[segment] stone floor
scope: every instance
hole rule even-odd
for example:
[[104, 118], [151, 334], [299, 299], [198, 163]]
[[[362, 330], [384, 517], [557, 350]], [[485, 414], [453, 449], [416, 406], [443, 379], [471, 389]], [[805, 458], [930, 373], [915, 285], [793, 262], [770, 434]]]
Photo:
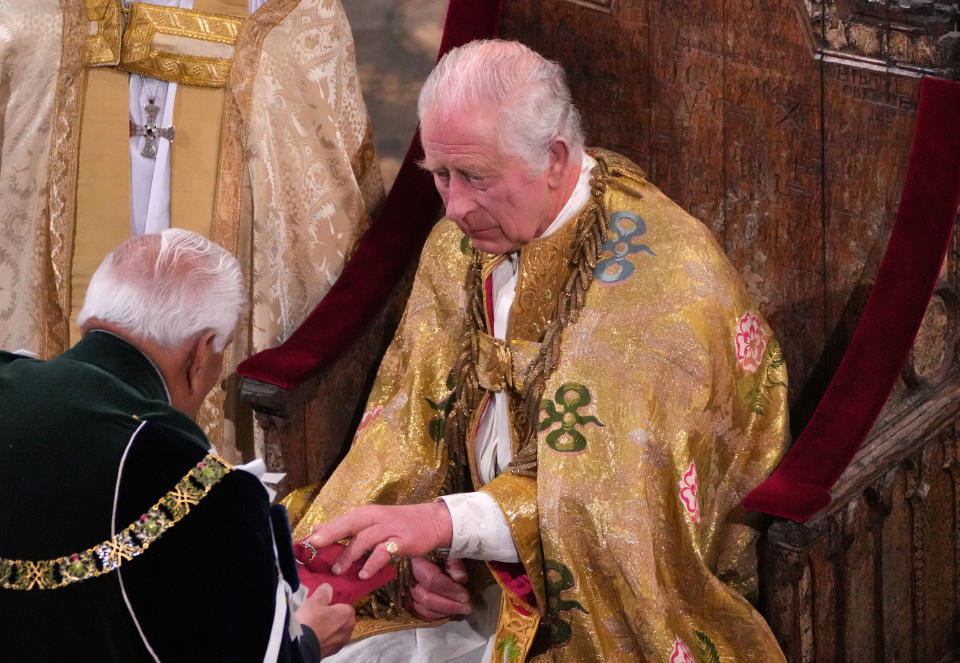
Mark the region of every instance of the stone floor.
[[386, 187], [391, 185], [408, 147], [416, 125], [416, 101], [422, 83], [434, 64], [441, 38], [447, 0], [342, 0], [353, 31], [359, 75], [362, 83]]

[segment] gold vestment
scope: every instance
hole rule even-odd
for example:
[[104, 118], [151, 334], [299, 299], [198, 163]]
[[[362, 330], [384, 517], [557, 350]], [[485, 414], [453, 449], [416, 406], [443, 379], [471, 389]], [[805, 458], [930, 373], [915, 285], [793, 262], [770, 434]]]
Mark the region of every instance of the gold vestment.
[[[472, 464], [473, 434], [486, 397], [471, 414], [466, 446], [474, 488], [491, 494], [506, 515], [530, 585], [513, 582], [500, 565], [490, 565], [504, 590], [494, 658], [498, 661], [699, 661], [784, 661], [773, 634], [748, 600], [757, 594], [754, 517], [740, 507], [741, 498], [771, 472], [787, 446], [786, 373], [780, 349], [736, 272], [707, 229], [646, 181], [636, 166], [612, 153], [597, 151], [593, 202], [555, 234], [529, 242], [520, 249], [516, 295], [511, 311], [506, 342], [498, 343], [469, 326], [464, 281], [475, 255], [463, 235], [449, 219], [439, 223], [427, 242], [401, 325], [383, 361], [362, 424], [345, 459], [299, 518], [294, 538], [306, 536], [314, 525], [365, 503], [396, 504], [435, 500], [453, 467], [444, 440], [455, 376], [451, 375], [464, 334], [477, 333], [477, 372], [482, 389], [505, 388], [513, 401], [530, 373], [526, 369], [570, 288], [564, 285], [573, 268], [571, 250], [592, 209], [599, 212], [607, 231], [580, 311], [563, 327], [555, 367], [546, 378], [537, 422], [535, 474], [509, 469], [482, 487]], [[389, 624], [359, 622], [355, 634], [366, 635], [412, 622], [406, 615]], [[481, 276], [485, 279], [500, 257], [480, 256]], [[525, 442], [515, 436], [512, 447], [517, 455]], [[299, 495], [291, 500], [291, 512], [297, 517]]]

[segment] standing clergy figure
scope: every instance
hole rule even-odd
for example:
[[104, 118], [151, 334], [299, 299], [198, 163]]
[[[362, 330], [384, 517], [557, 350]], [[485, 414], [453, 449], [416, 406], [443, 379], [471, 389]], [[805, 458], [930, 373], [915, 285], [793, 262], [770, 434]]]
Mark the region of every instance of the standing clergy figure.
[[350, 605], [329, 605], [330, 587], [317, 591], [295, 610], [303, 595], [290, 589], [297, 584], [283, 509], [271, 513], [266, 490], [255, 475], [218, 457], [193, 419], [211, 387], [222, 379], [223, 357], [247, 298], [239, 265], [228, 252], [196, 233], [174, 228], [162, 233], [132, 238], [107, 257], [92, 278], [79, 322], [85, 337], [72, 348], [49, 362], [0, 351], [0, 622], [0, 650], [5, 661], [309, 661], [336, 650], [349, 636], [355, 616]]
[[[48, 358], [79, 340], [76, 318], [91, 274], [107, 253], [128, 235], [160, 231], [174, 223], [212, 238], [237, 256], [244, 270], [251, 309], [238, 328], [228, 364], [283, 341], [332, 286], [382, 195], [382, 185], [355, 66], [352, 35], [339, 0], [71, 0], [5, 0], [0, 8], [0, 61], [3, 71], [0, 106], [0, 233], [6, 240], [0, 248], [0, 348], [26, 349]], [[234, 424], [246, 427], [236, 434], [249, 438], [252, 418], [222, 420], [224, 394], [218, 384], [199, 416], [213, 443], [233, 457]]]
[[[358, 621], [355, 636], [372, 635], [343, 649], [340, 660], [493, 661], [783, 661], [783, 656], [768, 626], [749, 602], [756, 592], [755, 522], [740, 507], [741, 498], [773, 469], [786, 447], [787, 394], [782, 352], [729, 261], [706, 228], [662, 194], [631, 161], [608, 151], [583, 149], [582, 131], [561, 68], [515, 42], [474, 42], [445, 55], [424, 86], [419, 105], [425, 160], [447, 209], [427, 242], [403, 320], [379, 370], [363, 423], [346, 458], [309, 505], [294, 532], [318, 547], [353, 536], [335, 571], [369, 551], [365, 572], [410, 557], [410, 588], [387, 588], [364, 611], [380, 618]], [[395, 630], [465, 613], [468, 619], [404, 632]]]

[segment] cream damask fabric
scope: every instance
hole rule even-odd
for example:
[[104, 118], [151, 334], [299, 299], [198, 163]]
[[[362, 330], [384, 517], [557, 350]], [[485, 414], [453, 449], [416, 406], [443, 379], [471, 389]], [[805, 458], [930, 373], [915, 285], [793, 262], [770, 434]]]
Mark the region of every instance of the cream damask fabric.
[[360, 234], [369, 226], [370, 211], [380, 200], [383, 186], [374, 156], [367, 113], [358, 80], [351, 31], [339, 0], [302, 1], [265, 37], [252, 91], [246, 159], [247, 176], [251, 184], [253, 277], [251, 352], [274, 346], [290, 335], [337, 279]]
[[[3, 80], [0, 89], [0, 238], [0, 349], [27, 349], [39, 353], [42, 349], [38, 343], [42, 315], [38, 300], [42, 296], [41, 255], [44, 251], [44, 228], [32, 221], [46, 218], [47, 175], [60, 64], [62, 19], [58, 0], [4, 0], [4, 11], [0, 12], [0, 68]], [[29, 108], [30, 113], [14, 111], [20, 108]]]

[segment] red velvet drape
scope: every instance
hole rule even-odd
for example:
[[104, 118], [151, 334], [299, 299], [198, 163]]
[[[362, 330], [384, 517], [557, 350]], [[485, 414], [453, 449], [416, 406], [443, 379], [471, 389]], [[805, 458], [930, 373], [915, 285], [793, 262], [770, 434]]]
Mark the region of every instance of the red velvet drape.
[[803, 522], [830, 503], [830, 489], [846, 468], [874, 424], [903, 367], [936, 284], [960, 203], [960, 84], [929, 77], [922, 82], [916, 124], [907, 173], [891, 237], [864, 312], [852, 340], [831, 383], [808, 424], [772, 476], [747, 496], [743, 503], [746, 508]]

